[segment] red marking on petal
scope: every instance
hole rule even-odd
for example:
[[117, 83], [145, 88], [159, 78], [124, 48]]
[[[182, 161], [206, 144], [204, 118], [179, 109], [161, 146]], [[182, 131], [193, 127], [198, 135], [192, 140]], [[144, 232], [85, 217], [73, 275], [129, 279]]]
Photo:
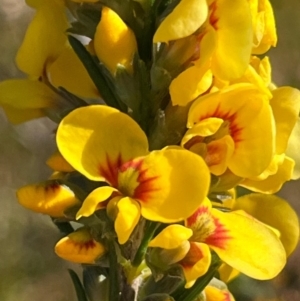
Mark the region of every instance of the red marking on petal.
[[201, 249], [191, 242], [190, 244], [190, 248], [186, 256], [179, 262], [182, 267], [186, 269], [190, 269], [199, 261], [204, 257], [204, 255]]
[[190, 227], [195, 224], [196, 224], [199, 218], [199, 216], [200, 216], [206, 213], [206, 214], [209, 213], [209, 208], [205, 206], [200, 206], [194, 213], [193, 215], [189, 217], [186, 221], [186, 225], [189, 227]]
[[47, 184], [44, 189], [45, 189], [46, 192], [54, 192], [60, 189], [61, 185], [57, 182], [52, 182], [48, 184]]
[[130, 161], [125, 163], [121, 166], [120, 171], [123, 172], [130, 168], [134, 170], [138, 173], [138, 176], [136, 180], [137, 181], [137, 185], [134, 190], [132, 197], [142, 202], [147, 202], [147, 199], [151, 197], [152, 192], [160, 190], [161, 189], [157, 187], [157, 183], [156, 180], [160, 177], [156, 176], [149, 177], [149, 174], [147, 174], [148, 170], [147, 168], [143, 169], [143, 159], [139, 159], [141, 160], [136, 160]]
[[238, 125], [236, 120], [237, 114], [237, 112], [234, 113], [221, 111], [220, 106], [220, 104], [219, 104], [213, 113], [207, 114], [205, 116], [201, 116], [199, 117], [199, 121], [201, 121], [208, 118], [214, 117], [222, 119], [225, 121], [227, 121], [229, 124], [229, 133], [234, 141], [236, 143], [237, 143], [243, 140], [242, 139], [240, 136], [241, 133], [243, 129]]
[[228, 292], [224, 292], [223, 291], [224, 297], [223, 301], [232, 301], [231, 294]]
[[99, 172], [111, 186], [116, 188], [118, 185], [118, 173], [119, 169], [122, 164], [122, 157], [120, 153], [117, 158], [114, 161], [112, 158], [111, 159], [107, 153], [106, 155], [106, 166], [103, 165], [99, 166]]
[[212, 27], [217, 30], [218, 28], [217, 24], [219, 20], [219, 18], [218, 18], [216, 13], [217, 9], [217, 5], [216, 1], [214, 2], [209, 6], [210, 14], [209, 18], [209, 22]]
[[226, 245], [228, 240], [232, 239], [232, 238], [229, 234], [228, 228], [227, 230], [224, 225], [220, 223], [219, 219], [215, 217], [212, 217], [215, 225], [216, 227], [213, 233], [207, 237], [205, 238], [204, 242], [209, 245], [217, 247], [221, 249], [226, 249]]

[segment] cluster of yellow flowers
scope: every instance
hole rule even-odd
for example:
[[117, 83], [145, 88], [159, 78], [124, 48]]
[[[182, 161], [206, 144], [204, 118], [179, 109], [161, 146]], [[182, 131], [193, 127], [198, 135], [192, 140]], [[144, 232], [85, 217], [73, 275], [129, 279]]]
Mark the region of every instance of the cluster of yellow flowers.
[[[102, 287], [101, 301], [156, 301], [235, 300], [224, 284], [240, 272], [256, 279], [271, 279], [281, 271], [299, 240], [299, 227], [297, 215], [286, 201], [274, 195], [286, 181], [300, 177], [300, 157], [298, 152], [300, 127], [300, 91], [290, 87], [278, 87], [272, 82], [270, 61], [263, 54], [277, 42], [273, 12], [269, 0], [26, 0], [27, 4], [37, 10], [16, 57], [17, 66], [29, 77], [0, 82], [0, 103], [11, 122], [18, 123], [46, 115], [59, 123], [56, 135], [58, 151], [46, 162], [55, 173], [43, 183], [21, 187], [17, 193], [19, 202], [28, 209], [49, 215], [60, 228], [69, 233], [55, 245], [55, 252], [64, 259], [83, 264], [86, 271], [93, 271]], [[252, 191], [240, 197], [242, 187]]]

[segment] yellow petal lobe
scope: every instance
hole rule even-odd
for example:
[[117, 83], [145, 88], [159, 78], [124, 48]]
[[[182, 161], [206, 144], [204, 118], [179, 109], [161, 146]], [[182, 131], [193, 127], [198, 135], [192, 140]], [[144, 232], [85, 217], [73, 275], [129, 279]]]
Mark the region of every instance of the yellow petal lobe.
[[189, 239], [192, 235], [192, 230], [181, 225], [174, 224], [169, 226], [164, 229], [152, 240], [150, 242], [148, 246], [151, 247], [157, 247], [167, 249], [173, 249], [179, 247], [185, 241]]
[[208, 14], [208, 8], [207, 4], [205, 0], [181, 0], [177, 6], [173, 10], [163, 21], [158, 28], [154, 36], [153, 41], [154, 43], [163, 42], [167, 42], [171, 40], [179, 39], [190, 35], [196, 31], [204, 23], [207, 18]]
[[85, 228], [81, 228], [76, 231], [70, 234], [66, 237], [62, 239], [56, 244], [55, 249], [55, 253], [60, 257], [66, 260], [77, 263], [83, 263], [90, 264], [95, 263], [95, 260], [105, 254], [106, 250], [104, 246], [100, 243], [93, 239], [88, 229]]
[[99, 181], [104, 180], [116, 187], [117, 183], [117, 179], [118, 167], [124, 163], [136, 157], [144, 155], [148, 153], [148, 142], [146, 136], [137, 123], [127, 115], [120, 112], [113, 108], [101, 105], [91, 105], [91, 106], [79, 108], [73, 111], [63, 119], [58, 128], [57, 137], [58, 149], [71, 166], [91, 180]]
[[44, 184], [36, 185], [28, 185], [18, 189], [17, 193], [17, 197], [20, 204], [26, 208], [39, 213], [47, 214], [53, 217], [64, 217], [64, 211], [68, 208], [80, 204], [80, 202], [69, 188], [54, 181], [49, 181]]
[[115, 230], [117, 234], [119, 244], [123, 244], [127, 242], [134, 229], [138, 222], [140, 217], [140, 206], [135, 200], [128, 197], [127, 197], [120, 199], [117, 203], [118, 211], [114, 226], [115, 226]]
[[96, 32], [94, 38], [94, 47], [96, 54], [100, 61], [102, 61], [110, 71], [110, 72], [114, 74], [116, 70], [118, 63], [124, 66], [130, 70], [131, 63], [134, 54], [137, 50], [137, 46], [135, 36], [133, 32], [114, 11], [107, 7], [103, 7], [101, 15], [101, 19], [97, 27]]

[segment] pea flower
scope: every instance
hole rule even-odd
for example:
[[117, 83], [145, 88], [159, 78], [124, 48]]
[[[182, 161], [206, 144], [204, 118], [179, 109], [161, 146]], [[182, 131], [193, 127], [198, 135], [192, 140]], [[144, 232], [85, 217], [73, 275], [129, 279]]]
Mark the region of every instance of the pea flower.
[[58, 88], [63, 87], [70, 92], [80, 97], [93, 98], [99, 98], [99, 93], [79, 59], [67, 43], [67, 36], [65, 32], [69, 26], [65, 12], [64, 1], [57, 0], [53, 1], [46, 1], [42, 0], [36, 1], [31, 0], [27, 3], [36, 9], [36, 13], [27, 30], [23, 41], [17, 53], [16, 59], [16, 63], [19, 69], [29, 76], [27, 79], [21, 79], [7, 80], [0, 83], [0, 103], [9, 119], [12, 123], [20, 123], [35, 118], [45, 116], [47, 109], [56, 107], [64, 101], [59, 94], [55, 93], [51, 86]]
[[57, 243], [55, 247], [55, 251], [58, 256], [62, 258], [76, 263], [80, 263], [93, 264], [97, 258], [99, 258], [106, 253], [106, 249], [104, 245], [93, 238], [88, 228], [82, 227], [71, 233], [67, 236], [63, 238]]
[[[189, 128], [182, 140], [182, 146], [204, 157], [212, 173], [216, 175], [220, 175], [224, 173], [227, 168], [239, 177], [246, 178], [259, 175], [267, 168], [271, 161], [274, 153], [275, 143], [275, 133], [273, 116], [269, 102], [269, 98], [268, 94], [263, 93], [253, 85], [245, 84], [236, 84], [217, 92], [201, 97], [194, 102], [189, 111], [187, 126]], [[260, 147], [264, 144], [264, 148]]]
[[210, 264], [211, 259], [209, 248], [216, 252], [222, 261], [243, 273], [253, 278], [260, 279], [269, 279], [276, 276], [284, 266], [286, 259], [285, 251], [279, 239], [275, 233], [263, 224], [241, 210], [225, 213], [213, 208], [210, 201], [206, 199], [194, 214], [186, 220], [185, 227], [180, 225], [170, 225], [162, 231], [150, 242], [149, 246], [170, 250], [180, 247], [185, 241], [189, 240], [190, 248], [183, 259], [177, 263], [182, 266], [186, 280], [186, 287], [191, 287], [197, 278], [205, 274]]
[[180, 221], [186, 218], [195, 211], [204, 199], [208, 191], [210, 180], [209, 171], [204, 161], [198, 156], [184, 149], [166, 149], [149, 152], [147, 138], [139, 126], [128, 116], [113, 108], [98, 105], [80, 108], [73, 111], [63, 119], [59, 126], [57, 134], [57, 143], [60, 152], [73, 168], [89, 179], [95, 181], [106, 181], [110, 186], [100, 187], [96, 189], [87, 197], [77, 215], [77, 219], [84, 216], [89, 216], [102, 205], [106, 206], [104, 202], [117, 195], [118, 199], [114, 199], [116, 209], [115, 228], [120, 244], [126, 243], [141, 215], [148, 220], [167, 223]]
[[198, 47], [198, 54], [192, 65], [177, 76], [172, 82], [170, 86], [170, 93], [173, 105], [177, 105], [184, 106], [191, 101], [206, 91], [210, 86], [212, 82], [212, 75], [224, 80], [228, 80], [240, 77], [245, 71], [249, 62], [250, 58], [252, 43], [252, 30], [250, 9], [248, 3], [244, 1], [215, 1], [181, 1], [176, 7], [163, 21], [157, 30], [154, 36], [154, 42], [168, 42], [171, 40], [178, 39], [192, 34], [196, 35], [199, 42]]

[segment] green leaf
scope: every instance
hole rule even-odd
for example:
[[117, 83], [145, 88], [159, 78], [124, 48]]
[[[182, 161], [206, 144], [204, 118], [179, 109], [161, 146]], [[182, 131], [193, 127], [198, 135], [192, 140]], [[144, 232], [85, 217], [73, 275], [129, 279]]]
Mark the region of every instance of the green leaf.
[[117, 96], [114, 92], [113, 85], [103, 73], [103, 66], [101, 70], [101, 65], [97, 63], [81, 42], [72, 36], [69, 35], [68, 38], [70, 44], [81, 61], [85, 67], [90, 76], [106, 104], [112, 107], [122, 110], [120, 107], [120, 101]]
[[73, 270], [69, 269], [68, 270], [68, 271], [73, 282], [74, 287], [75, 287], [77, 298], [78, 301], [88, 301], [85, 291], [78, 276]]

